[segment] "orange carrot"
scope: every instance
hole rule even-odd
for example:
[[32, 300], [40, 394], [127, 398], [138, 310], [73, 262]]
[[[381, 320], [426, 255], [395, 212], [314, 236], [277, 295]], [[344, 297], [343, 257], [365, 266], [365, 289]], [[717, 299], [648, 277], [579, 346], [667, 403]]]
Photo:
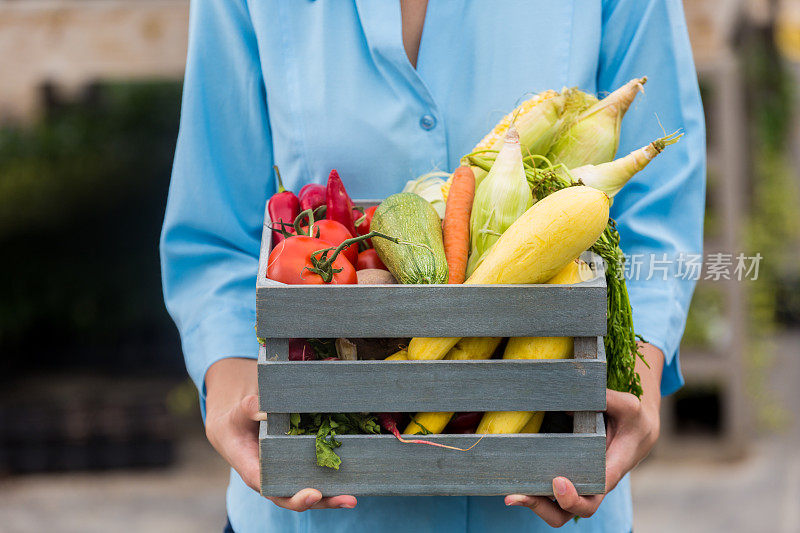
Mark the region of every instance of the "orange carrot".
[[465, 281], [470, 239], [469, 235], [470, 217], [475, 191], [475, 179], [471, 166], [460, 166], [454, 172], [447, 200], [443, 225], [443, 240], [446, 259], [449, 269], [449, 275], [448, 284], [460, 284]]

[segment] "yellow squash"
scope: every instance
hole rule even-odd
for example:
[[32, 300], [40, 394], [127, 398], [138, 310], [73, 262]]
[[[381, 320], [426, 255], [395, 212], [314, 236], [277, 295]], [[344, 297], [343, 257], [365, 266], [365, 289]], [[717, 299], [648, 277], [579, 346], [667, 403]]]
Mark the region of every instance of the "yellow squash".
[[[572, 337], [515, 337], [510, 338], [503, 355], [503, 359], [560, 359], [572, 357], [574, 350]], [[492, 434], [528, 432], [537, 432], [543, 417], [543, 412], [502, 411], [500, 412], [487, 412], [483, 417], [476, 431], [480, 434], [488, 433]], [[590, 278], [592, 274], [587, 265], [579, 260], [573, 260], [564, 269], [546, 283], [551, 284], [573, 284]], [[535, 424], [537, 429], [531, 431]]]
[[[542, 283], [552, 278], [571, 261], [593, 245], [605, 229], [608, 220], [610, 200], [604, 192], [585, 186], [574, 186], [557, 191], [536, 203], [511, 225], [496, 242], [481, 264], [464, 284], [517, 284]], [[459, 338], [414, 338], [408, 346], [408, 360], [429, 360], [442, 359], [457, 342]]]
[[[489, 359], [503, 339], [498, 337], [469, 337], [460, 339], [447, 353], [445, 360], [468, 360]], [[404, 434], [413, 434], [422, 433], [424, 428], [432, 433], [441, 433], [444, 429], [454, 413], [450, 412], [426, 412], [417, 414], [405, 430]]]

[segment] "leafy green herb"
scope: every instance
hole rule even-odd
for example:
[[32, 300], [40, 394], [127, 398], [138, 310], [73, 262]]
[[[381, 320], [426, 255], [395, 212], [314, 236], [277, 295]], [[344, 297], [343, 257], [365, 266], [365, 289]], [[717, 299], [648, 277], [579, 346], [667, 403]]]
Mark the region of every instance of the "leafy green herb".
[[315, 435], [315, 448], [317, 465], [338, 470], [342, 460], [334, 450], [342, 444], [334, 437], [345, 434], [380, 434], [380, 428], [375, 417], [365, 413], [326, 413], [302, 414], [292, 413], [290, 417], [290, 428], [288, 435]]
[[338, 357], [335, 345], [335, 339], [323, 339], [311, 338], [307, 340], [316, 354], [319, 360], [323, 360], [330, 357]]
[[607, 296], [608, 305], [607, 322], [607, 333], [603, 340], [608, 357], [608, 367], [607, 386], [614, 390], [632, 393], [638, 397], [642, 395], [640, 376], [635, 370], [635, 361], [637, 356], [646, 362], [637, 344], [637, 339], [644, 341], [642, 337], [635, 334], [633, 327], [633, 315], [624, 275], [624, 266], [625, 258], [619, 246], [620, 237], [612, 218], [605, 230], [591, 250], [604, 259], [606, 264]]
[[[629, 392], [640, 398], [642, 393], [640, 377], [635, 370], [635, 361], [637, 356], [646, 363], [637, 343], [637, 339], [643, 341], [642, 337], [635, 334], [633, 327], [633, 315], [624, 274], [625, 257], [620, 247], [620, 237], [613, 219], [609, 219], [608, 225], [601, 236], [591, 249], [606, 262], [607, 301], [607, 333], [604, 340], [608, 363], [607, 387], [611, 389], [624, 392]], [[572, 180], [568, 171], [562, 165], [550, 166], [546, 169], [536, 168], [532, 162], [525, 161], [527, 177], [534, 196], [540, 199], [561, 189], [581, 184]]]

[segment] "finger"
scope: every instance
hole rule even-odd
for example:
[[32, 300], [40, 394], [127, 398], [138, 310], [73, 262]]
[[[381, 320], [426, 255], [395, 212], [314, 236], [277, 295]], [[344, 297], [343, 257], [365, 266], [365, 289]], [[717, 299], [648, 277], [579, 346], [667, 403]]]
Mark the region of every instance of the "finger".
[[260, 492], [261, 477], [259, 459], [258, 443], [255, 434], [251, 437], [237, 438], [231, 438], [227, 443], [225, 447], [226, 451], [225, 457], [231, 465], [239, 474], [242, 479], [249, 487], [258, 492]]
[[322, 500], [322, 496], [321, 492], [315, 489], [307, 488], [299, 491], [291, 497], [273, 497], [267, 498], [280, 507], [298, 512], [302, 512], [307, 510]]
[[571, 481], [564, 477], [556, 477], [553, 481], [553, 486], [554, 494], [559, 505], [562, 509], [570, 513], [584, 518], [588, 518], [594, 514], [603, 498], [604, 495], [580, 496]]
[[606, 411], [611, 417], [623, 417], [635, 412], [640, 408], [640, 400], [630, 393], [625, 393], [608, 389], [606, 391], [607, 408]]
[[347, 495], [323, 498], [321, 492], [315, 489], [308, 488], [300, 491], [290, 498], [271, 497], [267, 498], [280, 507], [299, 512], [305, 511], [309, 509], [355, 508], [357, 501], [355, 497]]
[[524, 506], [530, 509], [552, 527], [560, 527], [567, 523], [574, 515], [560, 508], [558, 504], [545, 497], [539, 496], [530, 496], [515, 494], [506, 496], [505, 501], [506, 505], [513, 506]]
[[355, 507], [357, 503], [357, 501], [355, 497], [348, 495], [342, 495], [338, 496], [324, 498], [312, 507], [312, 509], [351, 509]]
[[249, 421], [263, 421], [267, 419], [266, 413], [259, 411], [259, 407], [258, 396], [254, 394], [243, 397], [240, 406], [244, 416], [246, 416]]
[[632, 459], [636, 454], [636, 444], [623, 434], [613, 438], [607, 448], [606, 457], [606, 492], [613, 490], [625, 474], [635, 466], [635, 464]]

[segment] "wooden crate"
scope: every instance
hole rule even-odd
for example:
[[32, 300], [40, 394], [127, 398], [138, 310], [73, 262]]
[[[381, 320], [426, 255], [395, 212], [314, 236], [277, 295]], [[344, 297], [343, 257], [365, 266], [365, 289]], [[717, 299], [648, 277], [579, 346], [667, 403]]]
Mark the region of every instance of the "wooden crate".
[[[266, 342], [259, 353], [258, 376], [260, 409], [269, 414], [259, 433], [263, 496], [288, 496], [305, 487], [317, 488], [325, 495], [498, 495], [514, 493], [552, 495], [552, 479], [560, 474], [572, 480], [580, 494], [603, 494], [605, 486], [605, 430], [602, 412], [605, 408], [606, 363], [602, 337], [606, 331], [606, 286], [602, 260], [588, 253], [584, 256], [596, 273], [595, 278], [575, 285], [500, 285], [290, 286], [266, 279], [266, 267], [271, 241], [268, 214], [265, 219], [257, 286], [257, 332]], [[574, 411], [574, 433], [489, 435], [468, 452], [400, 443], [392, 435], [348, 435], [337, 437], [343, 445], [336, 449], [342, 460], [339, 471], [317, 466], [313, 436], [288, 435], [289, 413], [352, 412], [490, 411]], [[367, 338], [415, 336], [570, 336], [575, 338], [575, 358], [564, 360], [386, 361], [288, 362], [288, 338]], [[463, 448], [473, 445], [479, 435], [429, 435], [424, 438]], [[362, 201], [361, 206], [378, 202]]]

